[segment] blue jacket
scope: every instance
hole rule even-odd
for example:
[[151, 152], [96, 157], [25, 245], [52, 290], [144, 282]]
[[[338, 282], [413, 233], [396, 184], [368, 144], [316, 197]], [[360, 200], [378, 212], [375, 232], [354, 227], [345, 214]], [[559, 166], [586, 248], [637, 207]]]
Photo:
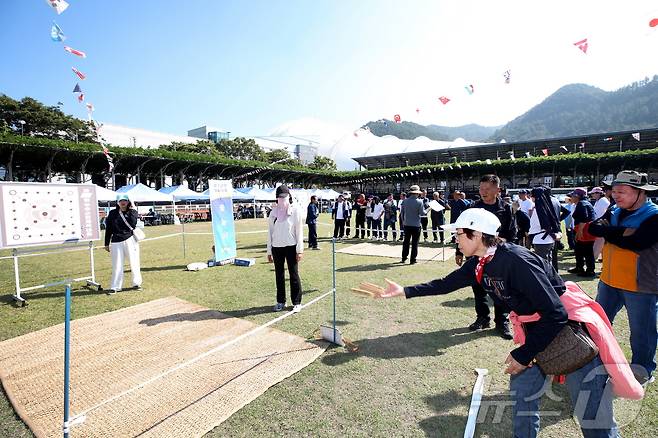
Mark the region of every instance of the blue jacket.
[[306, 224], [316, 224], [319, 214], [319, 208], [317, 204], [310, 202], [307, 208]]

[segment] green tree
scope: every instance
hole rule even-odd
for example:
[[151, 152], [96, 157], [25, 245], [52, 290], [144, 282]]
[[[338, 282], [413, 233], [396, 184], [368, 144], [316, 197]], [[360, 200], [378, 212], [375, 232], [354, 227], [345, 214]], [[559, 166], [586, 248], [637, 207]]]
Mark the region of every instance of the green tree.
[[337, 170], [336, 164], [333, 159], [324, 156], [316, 155], [313, 162], [308, 165], [309, 168], [319, 170]]
[[284, 149], [275, 149], [264, 153], [264, 157], [266, 162], [273, 163], [282, 163], [292, 159], [291, 155]]
[[191, 153], [195, 153], [214, 156], [223, 156], [215, 143], [207, 140], [200, 140], [195, 143], [173, 142], [167, 145], [161, 145], [160, 148], [165, 150], [182, 152]]
[[229, 158], [246, 160], [261, 161], [265, 161], [264, 151], [262, 149], [253, 139], [248, 139], [241, 137], [237, 137], [229, 140], [223, 139], [216, 145], [221, 154]]

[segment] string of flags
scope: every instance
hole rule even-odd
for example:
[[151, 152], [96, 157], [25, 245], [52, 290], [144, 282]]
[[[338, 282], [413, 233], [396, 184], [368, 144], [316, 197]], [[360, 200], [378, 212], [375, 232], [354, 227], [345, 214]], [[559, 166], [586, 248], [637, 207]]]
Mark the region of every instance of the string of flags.
[[[62, 28], [54, 21], [53, 22], [50, 31], [50, 36], [52, 41], [58, 43], [63, 43], [67, 38]], [[68, 9], [69, 5], [65, 0], [45, 0], [48, 5], [52, 8], [58, 16]], [[85, 105], [87, 112], [89, 121], [93, 124], [97, 139], [101, 142], [100, 132], [101, 124], [96, 123], [93, 119], [94, 105], [86, 101]], [[86, 53], [65, 44], [63, 47], [65, 51], [82, 59], [86, 59]], [[72, 91], [76, 96], [77, 101], [82, 104], [85, 100], [85, 95], [78, 82]], [[110, 173], [114, 168], [114, 162], [107, 147], [102, 144], [102, 150], [107, 160]], [[80, 81], [86, 80], [87, 75], [75, 67], [71, 67], [72, 71]], [[58, 102], [58, 106], [63, 106], [63, 102]]]

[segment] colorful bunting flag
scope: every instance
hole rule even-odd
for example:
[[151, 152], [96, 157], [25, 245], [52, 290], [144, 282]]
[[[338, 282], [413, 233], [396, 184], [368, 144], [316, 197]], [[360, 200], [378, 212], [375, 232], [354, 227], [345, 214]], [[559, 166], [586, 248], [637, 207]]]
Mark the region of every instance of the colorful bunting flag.
[[445, 96], [442, 96], [437, 99], [444, 105], [451, 101], [450, 100], [449, 98]]
[[658, 18], [654, 18], [650, 20], [649, 25], [649, 26], [653, 28], [658, 26]]
[[397, 115], [394, 115], [394, 121], [397, 123], [401, 123], [401, 116], [399, 114], [395, 114]]
[[46, 0], [46, 2], [58, 15], [65, 11], [68, 7], [69, 5], [66, 1], [62, 0]]
[[563, 146], [560, 147], [560, 149], [566, 151], [564, 152], [568, 152], [568, 151], [567, 147], [563, 145]]
[[75, 86], [73, 91], [71, 92], [76, 93], [82, 93], [82, 91], [79, 85], [79, 84], [76, 83], [76, 86]]
[[576, 46], [585, 54], [586, 54], [588, 49], [588, 39], [586, 38], [582, 40], [574, 43], [572, 44]]
[[68, 52], [77, 56], [84, 58], [86, 58], [86, 54], [83, 52], [72, 48], [68, 46], [64, 46], [64, 49]]
[[547, 149], [542, 149], [542, 154], [543, 152], [544, 156], [548, 156], [549, 154], [549, 150]]
[[472, 95], [474, 92], [474, 86], [469, 84], [470, 85], [468, 85], [464, 87], [466, 91], [467, 91], [469, 95]]
[[86, 75], [81, 72], [75, 68], [73, 67], [72, 66], [72, 71], [81, 79], [79, 80], [84, 80], [86, 79]]
[[53, 24], [51, 28], [51, 39], [55, 42], [61, 42], [65, 40], [66, 38], [61, 28], [53, 21]]
[[607, 138], [603, 138], [604, 143], [605, 142], [614, 140], [613, 139], [613, 137], [605, 137]]
[[509, 84], [511, 80], [511, 72], [510, 70], [506, 70], [503, 75], [504, 75], [505, 83], [505, 84]]
[[80, 103], [82, 103], [84, 100], [84, 93], [80, 92], [77, 98]]
[[640, 133], [638, 132], [634, 133], [633, 132], [632, 136], [636, 141], [640, 141]]

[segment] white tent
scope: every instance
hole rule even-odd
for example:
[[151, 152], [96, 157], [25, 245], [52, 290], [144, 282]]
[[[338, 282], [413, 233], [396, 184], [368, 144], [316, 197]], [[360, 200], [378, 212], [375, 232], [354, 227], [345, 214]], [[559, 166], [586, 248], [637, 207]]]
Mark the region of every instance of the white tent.
[[129, 185], [119, 188], [115, 193], [123, 193], [127, 194], [132, 202], [173, 202], [173, 195], [161, 193], [140, 183], [137, 184]]
[[[253, 197], [247, 194], [241, 192], [233, 188], [232, 195], [232, 200], [247, 201], [254, 201]], [[209, 197], [209, 189], [208, 189], [203, 192], [202, 191], [202, 195]]]
[[237, 188], [238, 191], [250, 196], [249, 200], [250, 199], [254, 199], [258, 201], [276, 201], [276, 197], [275, 192], [269, 192], [253, 187], [247, 188]]
[[160, 193], [168, 194], [173, 196], [175, 201], [184, 201], [205, 200], [209, 200], [209, 195], [205, 195], [201, 193], [195, 192], [186, 187], [182, 185], [177, 185], [179, 186], [164, 187], [159, 190]]
[[95, 185], [96, 193], [96, 197], [98, 202], [107, 202], [116, 201], [117, 194], [113, 191], [97, 185]]
[[334, 191], [336, 190], [330, 189], [326, 189], [321, 191], [322, 193], [322, 199], [329, 200], [337, 199], [337, 198], [341, 193]]

